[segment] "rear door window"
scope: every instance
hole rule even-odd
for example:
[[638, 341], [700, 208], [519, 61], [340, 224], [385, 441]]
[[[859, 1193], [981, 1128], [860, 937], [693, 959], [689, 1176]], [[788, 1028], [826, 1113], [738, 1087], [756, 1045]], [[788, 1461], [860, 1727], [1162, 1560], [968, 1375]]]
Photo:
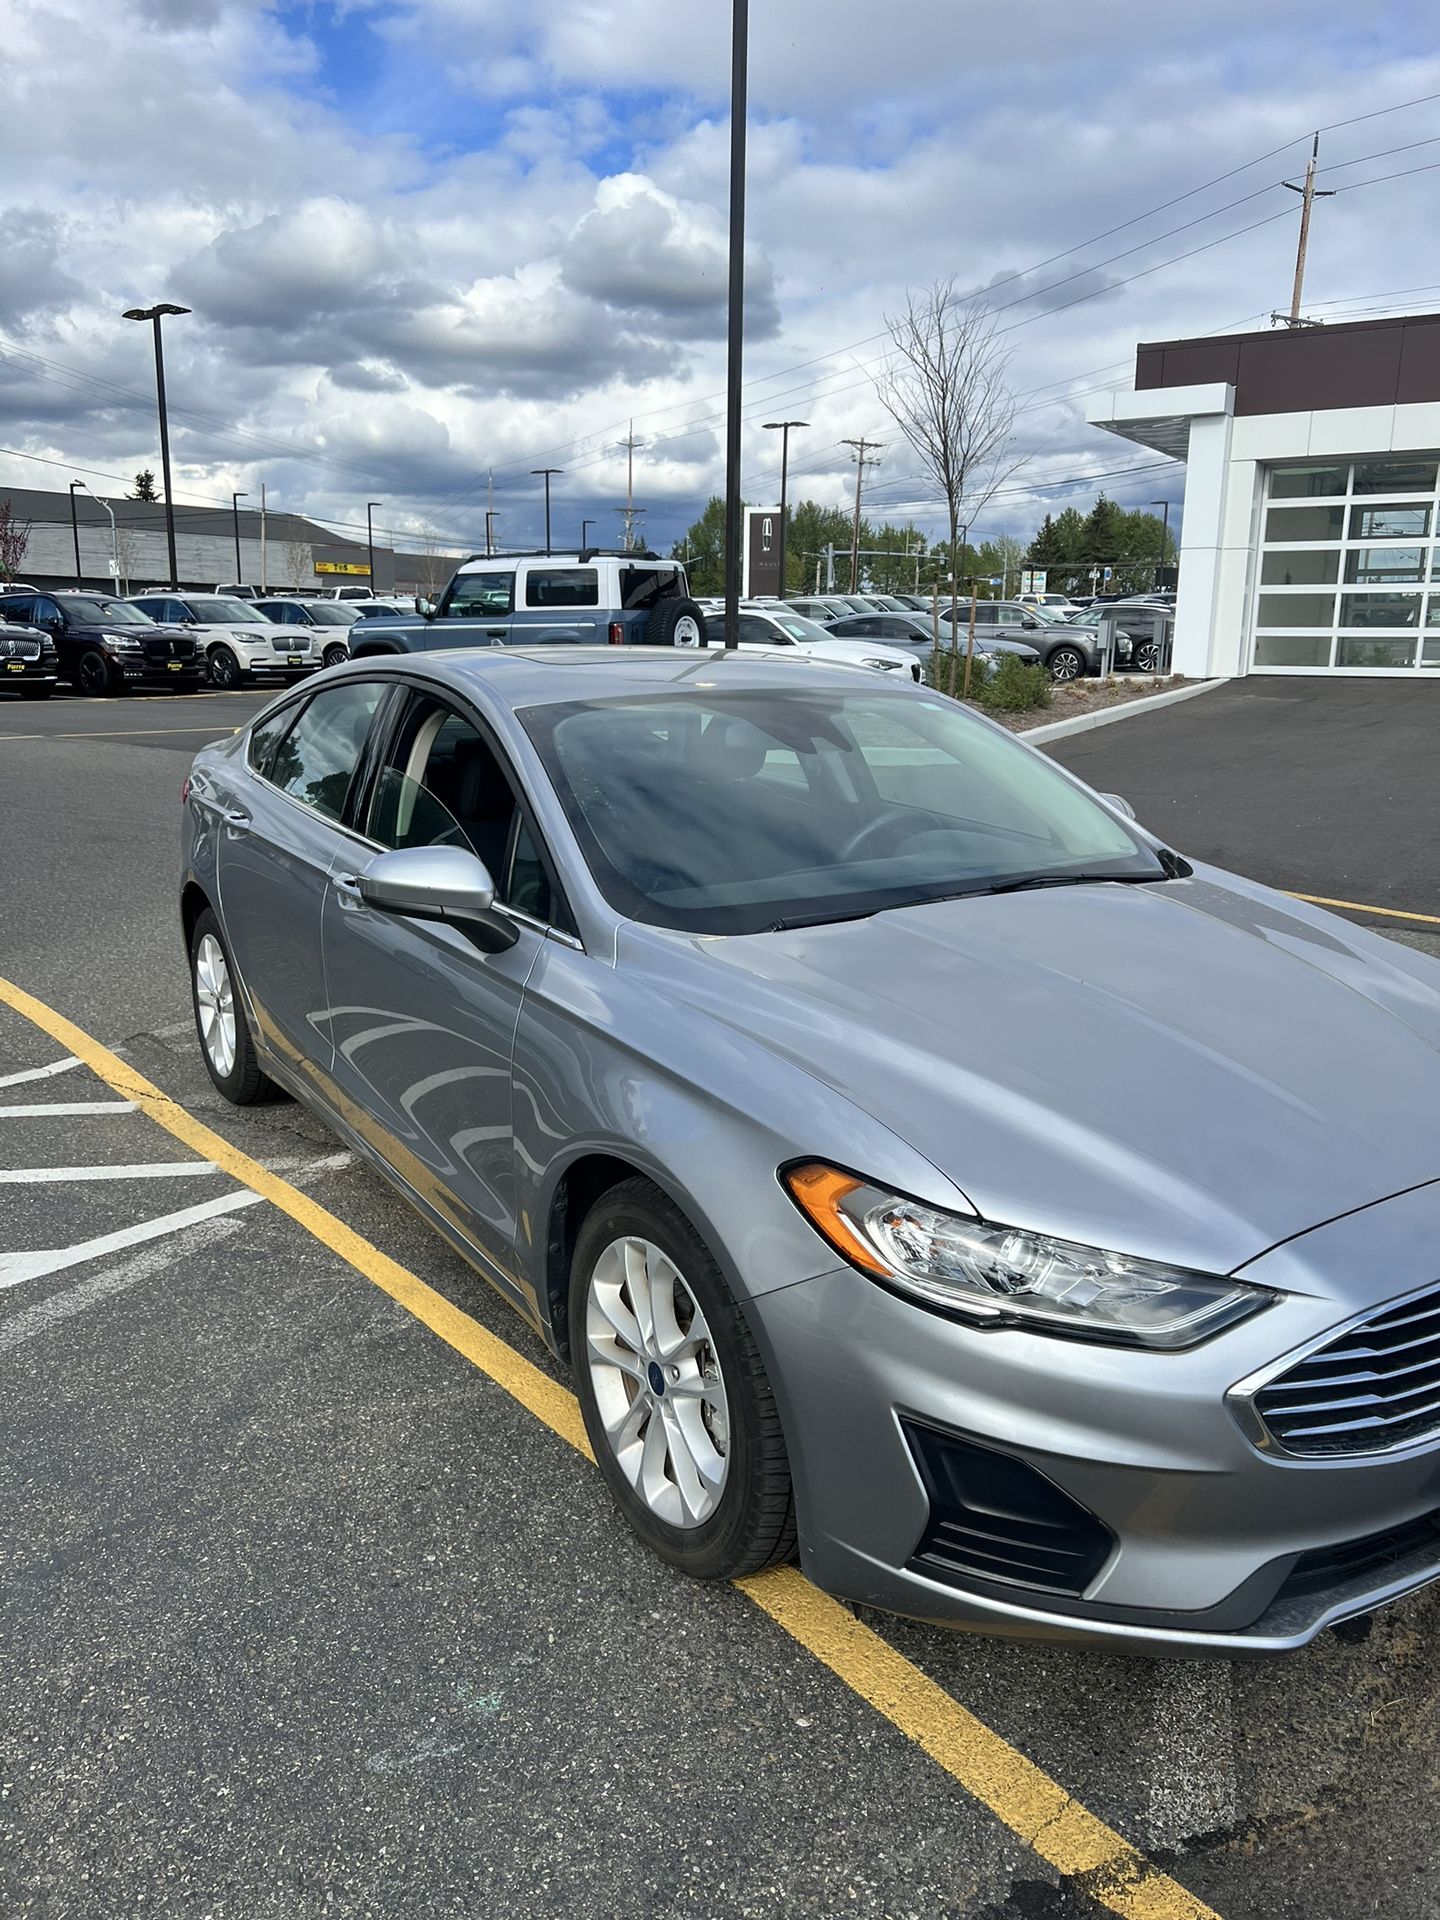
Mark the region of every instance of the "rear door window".
[[306, 706], [294, 726], [279, 744], [267, 775], [277, 787], [331, 821], [341, 819], [366, 739], [384, 689], [381, 683], [351, 682], [319, 692]]
[[593, 566], [549, 569], [532, 569], [526, 577], [526, 605], [530, 608], [591, 608], [599, 605], [598, 571]]
[[622, 566], [620, 570], [621, 608], [627, 611], [648, 609], [664, 599], [679, 597], [682, 593], [679, 571], [675, 568]]

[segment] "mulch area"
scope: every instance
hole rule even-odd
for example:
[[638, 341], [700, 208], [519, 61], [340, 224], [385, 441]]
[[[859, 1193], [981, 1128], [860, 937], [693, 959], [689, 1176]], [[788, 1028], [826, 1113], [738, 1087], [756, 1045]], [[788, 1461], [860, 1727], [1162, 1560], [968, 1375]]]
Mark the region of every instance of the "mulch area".
[[1069, 718], [1126, 704], [1185, 684], [1185, 677], [1180, 675], [1158, 677], [1151, 674], [1115, 676], [1104, 680], [1092, 678], [1052, 688], [1050, 706], [1018, 713], [988, 712], [988, 716], [1011, 731], [1020, 732]]

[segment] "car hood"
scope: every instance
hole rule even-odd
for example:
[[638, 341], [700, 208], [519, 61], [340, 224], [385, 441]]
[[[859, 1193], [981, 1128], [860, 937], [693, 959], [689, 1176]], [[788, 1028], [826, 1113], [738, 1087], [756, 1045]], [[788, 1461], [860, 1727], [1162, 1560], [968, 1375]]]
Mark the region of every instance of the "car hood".
[[263, 626], [250, 623], [198, 623], [188, 630], [199, 635], [232, 639], [242, 644], [269, 644], [274, 638], [283, 638], [306, 643], [311, 639], [314, 629], [296, 624], [283, 624], [266, 622]]
[[[1095, 885], [936, 903], [826, 927], [744, 937], [700, 938], [629, 926], [618, 957], [653, 971], [656, 990], [745, 1033], [865, 1109], [942, 1171], [985, 1218], [1213, 1271], [1229, 1271], [1313, 1225], [1440, 1176], [1440, 965], [1263, 889], [1200, 869], [1193, 878], [1153, 885]], [[1355, 1275], [1362, 1305], [1384, 1293], [1384, 1275]]]

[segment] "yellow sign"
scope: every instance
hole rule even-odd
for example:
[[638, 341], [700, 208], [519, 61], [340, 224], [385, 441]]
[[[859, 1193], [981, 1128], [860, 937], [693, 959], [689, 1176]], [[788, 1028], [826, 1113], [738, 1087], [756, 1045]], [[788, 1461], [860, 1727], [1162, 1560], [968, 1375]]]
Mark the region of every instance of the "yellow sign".
[[366, 563], [355, 563], [316, 561], [313, 568], [317, 574], [369, 576], [370, 569]]

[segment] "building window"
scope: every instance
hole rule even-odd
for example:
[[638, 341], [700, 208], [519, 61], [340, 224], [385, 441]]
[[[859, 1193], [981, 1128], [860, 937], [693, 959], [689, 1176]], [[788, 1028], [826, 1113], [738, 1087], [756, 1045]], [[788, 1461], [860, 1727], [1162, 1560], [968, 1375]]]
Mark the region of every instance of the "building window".
[[1260, 670], [1390, 672], [1440, 668], [1440, 537], [1440, 454], [1427, 452], [1401, 456], [1364, 456], [1353, 461], [1305, 462], [1274, 466], [1268, 471], [1263, 534], [1253, 606], [1253, 666]]

